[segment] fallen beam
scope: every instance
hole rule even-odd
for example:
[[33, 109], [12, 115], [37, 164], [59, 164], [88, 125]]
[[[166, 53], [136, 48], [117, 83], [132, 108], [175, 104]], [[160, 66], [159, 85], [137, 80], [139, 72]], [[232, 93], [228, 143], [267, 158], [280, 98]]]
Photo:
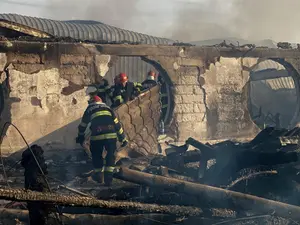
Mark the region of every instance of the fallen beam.
[[15, 201], [21, 201], [40, 202], [51, 203], [59, 205], [72, 206], [78, 206], [100, 208], [115, 210], [123, 209], [124, 210], [137, 212], [160, 213], [177, 215], [194, 216], [198, 216], [202, 214], [202, 210], [198, 208], [172, 205], [145, 204], [137, 202], [115, 201], [109, 201], [94, 199], [94, 198], [74, 196], [68, 196], [50, 193], [44, 193], [31, 191], [27, 191], [20, 189], [0, 189], [0, 199], [10, 200]]
[[211, 158], [215, 157], [216, 151], [211, 147], [202, 143], [201, 142], [196, 140], [196, 139], [190, 137], [186, 142], [186, 144], [191, 145], [195, 147], [200, 150], [203, 154], [205, 154], [210, 158]]
[[168, 156], [158, 156], [154, 157], [151, 161], [151, 165], [154, 166], [164, 166], [175, 170], [179, 170], [184, 169], [184, 164], [196, 162], [199, 162], [201, 159], [201, 151], [195, 150], [193, 151], [189, 151], [185, 153], [177, 154], [178, 153], [173, 153]]
[[116, 177], [123, 180], [139, 184], [171, 191], [184, 193], [189, 195], [193, 195], [200, 199], [204, 202], [208, 202], [212, 207], [216, 207], [231, 208], [242, 210], [254, 210], [258, 212], [268, 214], [274, 212], [281, 217], [294, 219], [296, 221], [300, 221], [300, 207], [283, 203], [254, 196], [242, 193], [227, 190], [206, 185], [188, 182], [171, 178], [154, 175], [132, 170], [125, 168], [121, 168], [118, 174], [116, 174]]
[[[153, 220], [167, 222], [173, 222], [176, 218], [169, 215], [159, 214], [146, 214], [124, 215], [109, 215], [87, 214], [64, 214], [61, 218], [64, 224], [73, 225], [89, 224], [90, 225], [117, 225], [121, 224], [124, 225], [129, 224], [127, 225], [136, 224], [143, 224]], [[16, 219], [22, 222], [27, 222], [29, 214], [27, 210], [5, 209], [0, 209], [0, 223], [6, 224], [10, 221], [15, 221]], [[56, 221], [51, 218], [49, 219], [50, 224], [56, 224]], [[54, 223], [50, 223], [53, 220]]]

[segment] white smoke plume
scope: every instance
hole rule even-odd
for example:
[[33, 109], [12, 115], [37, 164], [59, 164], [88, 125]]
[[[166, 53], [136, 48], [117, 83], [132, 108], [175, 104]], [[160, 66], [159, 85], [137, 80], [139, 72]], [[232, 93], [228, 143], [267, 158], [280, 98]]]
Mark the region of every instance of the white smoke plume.
[[[99, 21], [104, 23], [122, 28], [135, 30], [136, 26], [136, 18], [139, 12], [136, 7], [139, 1], [139, 0], [78, 0], [51, 0], [47, 2], [47, 7], [44, 8], [43, 12], [44, 17], [50, 18], [58, 20], [92, 20]], [[141, 20], [138, 22], [141, 23]]]
[[[276, 41], [281, 41], [300, 42], [300, 31], [297, 29], [300, 5], [300, 0], [287, 0], [283, 1], [277, 0], [198, 0], [191, 1], [186, 0], [86, 0], [82, 1], [78, 0], [49, 0], [45, 3], [48, 7], [43, 7], [41, 1], [35, 2], [31, 0], [24, 1], [16, 0], [2, 0], [1, 5], [10, 3], [12, 11], [18, 13], [25, 15], [31, 15], [60, 20], [70, 20], [74, 19], [95, 20], [122, 28], [149, 34], [171, 38], [176, 40], [189, 41], [195, 41], [209, 39], [220, 39], [232, 37], [246, 39], [252, 41], [266, 39], [272, 39]], [[164, 12], [166, 7], [172, 8], [171, 12], [172, 16]], [[30, 13], [26, 13], [28, 7], [32, 7]], [[148, 9], [150, 3], [153, 7]], [[23, 7], [21, 11], [19, 7]], [[19, 9], [17, 12], [15, 8]]]
[[172, 33], [172, 37], [175, 38], [190, 41], [209, 39], [235, 37], [250, 40], [255, 40], [272, 39], [276, 41], [281, 41], [300, 42], [300, 32], [297, 28], [300, 17], [299, 11], [300, 7], [300, 0], [288, 0], [284, 1], [276, 0], [229, 0], [225, 1], [219, 0], [209, 0], [196, 3], [182, 5], [178, 11], [172, 27], [169, 28], [169, 33]]
[[298, 28], [298, 21], [300, 20], [300, 16], [299, 12], [300, 8], [300, 0], [287, 0], [283, 1], [277, 0], [254, 0], [250, 1], [244, 0], [233, 0], [232, 5], [232, 10], [236, 15], [231, 21], [232, 27], [234, 31], [240, 33], [240, 36], [249, 39], [266, 39], [270, 38], [276, 41], [283, 41], [300, 42], [300, 32]]

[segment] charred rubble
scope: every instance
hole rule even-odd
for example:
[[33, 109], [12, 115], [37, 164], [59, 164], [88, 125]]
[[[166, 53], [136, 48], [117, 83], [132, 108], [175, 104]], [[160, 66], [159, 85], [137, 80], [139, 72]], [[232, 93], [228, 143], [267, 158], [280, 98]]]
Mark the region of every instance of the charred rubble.
[[[78, 224], [88, 222], [92, 224], [130, 224], [134, 223], [149, 224], [254, 224], [298, 224], [294, 221], [300, 221], [299, 182], [299, 148], [300, 128], [297, 127], [291, 130], [268, 128], [264, 129], [250, 142], [242, 143], [231, 141], [226, 141], [216, 144], [202, 143], [192, 138], [187, 139], [185, 145], [177, 146], [170, 144], [165, 151], [165, 155], [157, 155], [134, 158], [121, 158], [117, 163], [119, 168], [115, 175], [114, 185], [110, 188], [93, 183], [89, 172], [92, 168], [90, 159], [79, 151], [75, 151], [67, 155], [54, 155], [46, 160], [49, 173], [46, 177], [52, 188], [52, 192], [43, 193], [23, 190], [23, 171], [21, 165], [15, 163], [15, 159], [7, 158], [3, 161], [11, 169], [7, 169], [8, 181], [11, 188], [7, 188], [5, 179], [1, 178], [0, 198], [3, 199], [0, 220], [6, 224], [27, 223], [28, 213], [25, 205], [17, 202], [37, 202], [58, 205], [59, 209], [61, 222], [65, 224]], [[53, 224], [58, 224], [57, 218], [52, 216]], [[75, 153], [79, 156], [74, 157]]]

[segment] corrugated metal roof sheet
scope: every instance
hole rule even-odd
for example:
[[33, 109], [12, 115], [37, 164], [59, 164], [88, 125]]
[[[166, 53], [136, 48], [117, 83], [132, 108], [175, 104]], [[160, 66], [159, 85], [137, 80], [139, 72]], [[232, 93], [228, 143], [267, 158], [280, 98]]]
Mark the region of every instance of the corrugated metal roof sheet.
[[263, 83], [273, 90], [288, 89], [293, 89], [295, 88], [295, 84], [293, 79], [291, 75], [287, 69], [281, 64], [273, 60], [265, 60], [259, 63], [252, 69], [251, 74], [269, 72], [267, 73], [272, 73], [272, 70], [282, 74], [282, 77], [274, 78], [276, 79], [271, 79], [261, 80], [262, 84]]
[[274, 90], [287, 89], [295, 89], [295, 85], [294, 81], [292, 77], [280, 77], [282, 78], [273, 79], [269, 79], [265, 81], [270, 87], [270, 88]]
[[[71, 37], [77, 39], [101, 41], [121, 41], [136, 42], [144, 40], [148, 44], [171, 44], [174, 42], [168, 39], [155, 37], [110, 26], [100, 22], [88, 20], [79, 20], [57, 21], [48, 19], [38, 18], [13, 14], [0, 14], [0, 19], [21, 24], [37, 29], [58, 37]], [[118, 61], [114, 65], [108, 72], [105, 77], [112, 83], [114, 76], [122, 72], [126, 72], [132, 81], [143, 81], [146, 77], [147, 72], [151, 69], [154, 70], [153, 66], [141, 60], [140, 57], [119, 57]]]
[[282, 70], [286, 70], [284, 66], [281, 64], [273, 60], [265, 60], [261, 62], [256, 65], [252, 70], [252, 72], [256, 72], [270, 69]]
[[77, 39], [95, 41], [115, 41], [142, 42], [145, 44], [172, 44], [174, 41], [165, 38], [161, 38], [139, 33], [126, 30], [114, 27], [100, 22], [87, 20], [77, 20], [59, 21], [41, 18], [26, 16], [15, 14], [0, 14], [0, 19], [6, 20], [24, 25], [40, 30], [58, 37], [71, 37]]
[[113, 83], [114, 76], [122, 72], [127, 74], [130, 80], [133, 81], [137, 82], [141, 82], [146, 79], [147, 74], [149, 70], [155, 70], [155, 68], [151, 65], [147, 63], [140, 59], [140, 57], [119, 57], [118, 61], [110, 68], [105, 77], [106, 77], [111, 84]]

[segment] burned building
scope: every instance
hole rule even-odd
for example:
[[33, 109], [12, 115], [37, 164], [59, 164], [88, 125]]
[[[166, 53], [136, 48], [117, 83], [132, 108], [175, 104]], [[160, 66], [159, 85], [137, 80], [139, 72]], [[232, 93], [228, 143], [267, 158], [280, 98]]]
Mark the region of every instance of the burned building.
[[[30, 37], [35, 38], [42, 38], [52, 40], [57, 38], [61, 41], [71, 40], [81, 40], [89, 42], [102, 43], [120, 43], [137, 44], [162, 45], [173, 43], [173, 41], [164, 38], [160, 38], [125, 30], [111, 26], [95, 21], [57, 21], [13, 14], [0, 14], [0, 25], [1, 23], [0, 34], [3, 37], [17, 39], [23, 38], [25, 40]], [[72, 69], [73, 65], [83, 73], [94, 73], [103, 76], [112, 84], [114, 76], [121, 72], [127, 73], [131, 81], [144, 81], [149, 70], [156, 70], [152, 65], [144, 61], [138, 56], [124, 57], [126, 56], [102, 57], [87, 57], [83, 56], [82, 60], [71, 62], [73, 57], [67, 55], [63, 63], [65, 65], [63, 70], [68, 71], [68, 76], [72, 76]], [[30, 74], [35, 73], [40, 70], [42, 62], [38, 65], [32, 65], [39, 62], [32, 58], [27, 61], [19, 58], [20, 66], [28, 68]], [[68, 87], [63, 88], [62, 93], [69, 95], [77, 89], [82, 89], [83, 84], [79, 80], [70, 83]], [[41, 101], [39, 97], [31, 97], [30, 104], [42, 107]], [[89, 65], [94, 63], [93, 60], [100, 62], [109, 62], [105, 67], [94, 65], [98, 68], [93, 68]], [[34, 85], [30, 87], [31, 93], [35, 93], [40, 89]], [[76, 105], [78, 101], [77, 97], [72, 97], [72, 105]], [[52, 144], [59, 142], [69, 145], [63, 140], [57, 140]], [[48, 95], [48, 98], [56, 98], [54, 93]], [[58, 81], [59, 87], [63, 84]], [[3, 62], [4, 67], [9, 66], [4, 64], [7, 62]], [[3, 103], [1, 109], [4, 110]], [[88, 81], [85, 85], [92, 82]], [[50, 82], [47, 79], [46, 83]], [[79, 114], [75, 116], [78, 118]]]
[[[248, 138], [254, 136], [259, 130], [249, 110], [249, 88], [251, 72], [261, 59], [280, 59], [279, 63], [283, 62], [293, 68], [295, 87], [299, 82], [298, 74], [299, 64], [297, 60], [299, 52], [292, 49], [286, 50], [262, 48], [257, 47], [252, 49], [245, 47], [199, 47], [187, 45], [167, 45], [169, 40], [156, 38], [108, 27], [100, 23], [71, 21], [63, 22], [52, 21], [14, 15], [1, 15], [1, 33], [5, 35], [0, 42], [0, 67], [3, 91], [2, 106], [2, 121], [10, 121], [17, 125], [25, 135], [29, 142], [34, 142], [46, 149], [76, 149], [74, 138], [76, 134], [76, 129], [86, 104], [84, 100], [84, 87], [96, 81], [98, 76], [117, 72], [113, 68], [120, 58], [137, 57], [144, 63], [146, 62], [161, 73], [168, 85], [170, 101], [166, 123], [168, 134], [174, 138], [176, 142], [181, 143], [191, 136], [201, 140], [216, 140], [230, 138]], [[145, 100], [141, 97], [134, 103], [140, 111], [135, 111], [129, 106], [124, 106], [126, 121], [131, 121], [130, 127], [135, 128], [132, 135], [137, 137], [136, 142], [145, 143], [144, 137], [151, 133], [152, 128], [158, 129], [155, 125], [147, 126], [153, 118], [144, 117], [144, 112], [156, 112], [152, 100]], [[23, 141], [11, 127], [7, 131], [2, 144], [2, 151], [7, 153], [16, 151], [24, 147]], [[298, 121], [299, 105], [297, 104], [293, 118], [289, 122], [293, 127]], [[106, 37], [112, 43], [104, 43], [102, 34]], [[60, 38], [56, 36], [68, 37], [72, 36], [83, 40], [68, 38]], [[122, 40], [128, 42], [138, 41], [141, 43], [123, 43]], [[82, 23], [88, 23], [90, 30], [84, 31], [87, 25]], [[146, 101], [148, 106], [143, 106]]]

